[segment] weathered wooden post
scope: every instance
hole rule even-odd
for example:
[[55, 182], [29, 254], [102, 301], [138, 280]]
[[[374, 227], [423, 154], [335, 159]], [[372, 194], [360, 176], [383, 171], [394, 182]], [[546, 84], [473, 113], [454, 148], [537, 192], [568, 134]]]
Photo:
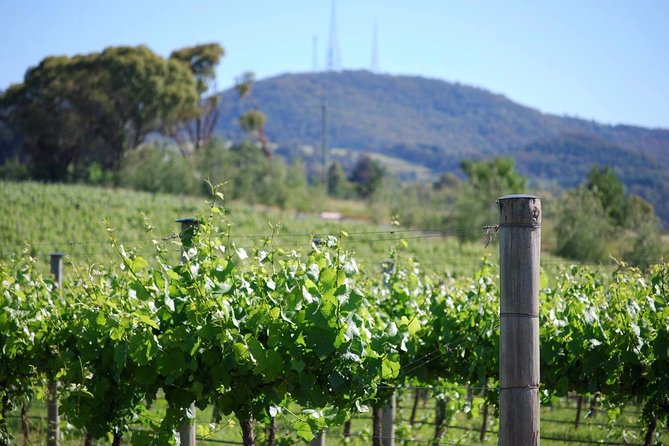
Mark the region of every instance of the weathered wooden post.
[[[180, 238], [182, 243], [181, 260], [183, 263], [185, 259], [185, 253], [192, 245], [192, 238], [196, 231], [199, 225], [198, 219], [188, 218], [177, 219], [176, 222], [181, 224]], [[179, 427], [180, 442], [181, 446], [195, 446], [196, 442], [196, 430], [195, 421], [196, 409], [194, 401], [190, 406], [189, 411], [191, 412], [193, 419], [185, 422]]]
[[541, 230], [541, 203], [539, 197], [528, 195], [508, 195], [498, 199], [499, 212], [500, 269], [500, 438], [499, 446], [536, 446], [540, 445], [539, 362], [539, 277]]
[[394, 421], [396, 413], [396, 394], [394, 391], [382, 409], [382, 426], [381, 431], [382, 435], [381, 444], [384, 446], [394, 446], [395, 442], [395, 428]]
[[[49, 397], [47, 404], [47, 418], [48, 422], [47, 429], [47, 446], [58, 446], [60, 437], [60, 421], [57, 395], [58, 385], [58, 381], [49, 381], [48, 386]], [[62, 263], [63, 253], [52, 253], [50, 256], [50, 271], [54, 278], [54, 283], [58, 290], [62, 290]]]

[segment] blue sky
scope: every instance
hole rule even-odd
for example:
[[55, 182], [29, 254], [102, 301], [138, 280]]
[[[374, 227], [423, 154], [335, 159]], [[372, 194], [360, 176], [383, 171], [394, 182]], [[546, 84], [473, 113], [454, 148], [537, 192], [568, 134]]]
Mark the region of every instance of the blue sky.
[[[548, 113], [575, 116], [611, 124], [622, 123], [669, 128], [669, 1], [569, 0], [551, 1], [337, 0], [338, 38], [343, 69], [370, 69], [371, 61], [373, 23], [378, 22], [378, 60], [381, 73], [418, 75], [482, 87]], [[115, 45], [145, 44], [165, 57], [174, 49], [213, 40], [225, 46], [226, 54], [219, 68], [219, 88], [230, 87], [239, 74], [251, 70], [260, 78], [287, 72], [312, 71], [313, 38], [318, 37], [318, 63], [323, 69], [329, 33], [331, 0], [222, 0], [160, 1], [0, 0], [0, 90], [21, 79], [26, 70], [48, 55], [87, 53]]]

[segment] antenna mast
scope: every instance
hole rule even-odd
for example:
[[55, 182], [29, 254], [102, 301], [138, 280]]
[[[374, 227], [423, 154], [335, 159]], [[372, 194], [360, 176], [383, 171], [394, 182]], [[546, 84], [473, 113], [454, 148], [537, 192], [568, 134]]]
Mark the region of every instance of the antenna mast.
[[340, 54], [337, 34], [336, 13], [336, 0], [332, 0], [332, 4], [330, 28], [329, 43], [327, 57], [327, 70], [332, 71], [341, 70], [341, 58]]

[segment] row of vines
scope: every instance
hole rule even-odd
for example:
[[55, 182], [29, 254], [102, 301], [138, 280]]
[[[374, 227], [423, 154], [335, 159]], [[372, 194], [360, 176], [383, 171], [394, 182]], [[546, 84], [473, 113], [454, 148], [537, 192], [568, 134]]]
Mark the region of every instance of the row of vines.
[[[117, 241], [110, 229], [110, 243], [118, 253], [118, 268], [91, 266], [70, 270], [61, 288], [50, 277], [38, 274], [35, 260], [25, 255], [0, 265], [0, 445], [10, 444], [6, 414], [32, 398], [48, 398], [55, 388], [46, 383], [58, 381], [57, 394], [62, 415], [73, 425], [86, 431], [89, 439], [110, 437], [115, 445], [128, 436], [133, 444], [177, 444], [179, 426], [193, 416], [191, 404], [237, 417], [245, 445], [256, 444], [254, 423], [270, 424], [279, 416], [305, 441], [310, 441], [315, 433], [359, 413], [371, 411], [375, 418], [396, 387], [427, 386], [444, 402], [443, 411], [467, 411], [466, 402], [448, 408], [449, 394], [465, 387], [483, 390], [487, 403], [496, 408], [498, 377], [499, 303], [496, 273], [485, 261], [476, 276], [461, 278], [429, 275], [400, 245], [392, 251], [382, 274], [365, 275], [366, 268], [341, 248], [339, 237], [327, 236], [315, 242], [308, 253], [284, 250], [269, 237], [249, 251], [230, 243], [222, 211], [214, 206], [192, 237], [183, 238], [183, 261], [170, 261], [169, 241], [155, 241], [155, 255], [145, 258]], [[612, 274], [603, 274], [581, 267], [566, 268], [541, 291], [541, 395], [545, 401], [574, 392], [579, 395], [599, 395], [612, 411], [631, 401], [641, 407], [647, 445], [652, 443], [657, 427], [669, 422], [669, 267], [663, 263], [643, 272], [622, 266]], [[148, 410], [159, 394], [169, 405], [160, 418]], [[131, 426], [143, 426], [128, 435]]]

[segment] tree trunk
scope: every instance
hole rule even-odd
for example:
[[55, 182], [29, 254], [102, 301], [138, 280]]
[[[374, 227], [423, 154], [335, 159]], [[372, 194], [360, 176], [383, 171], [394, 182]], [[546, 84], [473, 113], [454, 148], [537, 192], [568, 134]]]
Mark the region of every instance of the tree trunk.
[[653, 439], [657, 425], [657, 419], [653, 418], [651, 422], [649, 423], [647, 432], [645, 438], [644, 442], [644, 446], [651, 446], [653, 442]]
[[344, 426], [343, 435], [345, 439], [349, 439], [351, 434], [351, 419], [347, 419], [344, 424]]
[[440, 440], [444, 434], [446, 429], [445, 425], [446, 409], [446, 401], [443, 399], [438, 399], [436, 404], [435, 423], [435, 431], [433, 440], [432, 444], [435, 446], [439, 444]]
[[221, 422], [222, 418], [219, 410], [217, 406], [214, 406], [212, 412], [212, 417], [211, 422], [217, 424]]
[[582, 409], [583, 397], [579, 395], [577, 401], [577, 406], [575, 422], [574, 427], [576, 429], [578, 429], [580, 424], [580, 418]]
[[29, 404], [23, 403], [21, 410], [21, 420], [23, 439], [23, 445], [26, 446], [29, 444], [29, 423], [28, 412]]
[[88, 433], [86, 433], [84, 440], [84, 446], [92, 446], [93, 442], [93, 438], [92, 434]]
[[420, 397], [420, 389], [415, 389], [414, 392], [414, 398], [410, 417], [409, 422], [410, 426], [413, 427], [415, 423], [415, 420]]
[[[4, 394], [0, 403], [0, 446], [8, 446], [9, 442], [9, 436], [8, 427], [6, 423], [7, 419], [6, 415], [10, 408], [10, 403], [8, 394]], [[0, 388], [4, 389], [4, 383], [0, 383]]]
[[1, 414], [0, 419], [0, 446], [6, 446], [9, 444], [8, 441], [9, 436], [8, 432], [8, 428], [6, 422], [7, 418], [6, 417], [6, 413], [8, 412], [9, 400], [7, 396], [3, 396], [0, 409]]
[[243, 418], [238, 415], [238, 419], [242, 430], [242, 441], [244, 446], [256, 446], [256, 441], [253, 426], [254, 428], [254, 422], [253, 418], [251, 414], [247, 414], [245, 418]]
[[270, 446], [274, 446], [276, 441], [276, 419], [273, 415], [270, 419], [270, 423], [268, 427], [267, 428], [267, 445]]
[[382, 426], [382, 408], [374, 406], [373, 409], [373, 446], [381, 446]]
[[119, 446], [122, 444], [123, 440], [123, 433], [118, 429], [114, 431], [113, 437], [112, 446]]
[[483, 404], [482, 422], [479, 439], [480, 439], [480, 443], [484, 441], [487, 430], [487, 425], [489, 408], [486, 399], [487, 394], [488, 390], [487, 385], [487, 378], [484, 386], [482, 395], [484, 399]]
[[481, 429], [479, 439], [480, 437], [480, 442], [484, 442], [485, 436], [487, 432], [487, 424], [489, 408], [487, 402], [484, 402], [483, 411], [482, 417], [483, 417]]
[[595, 416], [600, 395], [598, 391], [593, 397], [590, 404], [588, 416], [593, 417]]
[[473, 387], [469, 386], [467, 388], [467, 393], [466, 400], [470, 407], [473, 406], [474, 396], [474, 391]]

